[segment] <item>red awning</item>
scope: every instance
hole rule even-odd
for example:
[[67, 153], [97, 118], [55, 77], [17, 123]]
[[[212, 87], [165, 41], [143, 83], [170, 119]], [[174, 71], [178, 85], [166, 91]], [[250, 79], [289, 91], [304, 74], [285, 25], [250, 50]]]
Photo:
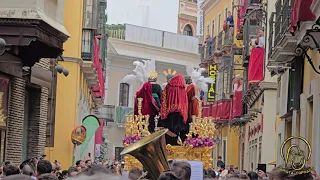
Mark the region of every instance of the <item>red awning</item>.
[[263, 48], [253, 48], [250, 55], [248, 73], [248, 82], [251, 83], [256, 83], [263, 80], [264, 78], [264, 57], [265, 49]]
[[215, 103], [211, 104], [210, 111], [209, 115], [213, 118], [214, 122], [216, 120], [217, 112], [218, 103], [217, 102], [213, 102]]
[[203, 117], [209, 117], [210, 116], [209, 113], [210, 108], [210, 104], [206, 105], [203, 105], [202, 114]]
[[294, 33], [297, 28], [299, 22], [302, 21], [312, 21], [316, 20], [316, 17], [312, 12], [310, 8], [311, 4], [312, 4], [313, 0], [295, 0], [294, 3], [291, 14], [291, 19], [290, 32], [293, 33]]
[[242, 113], [242, 91], [235, 91], [234, 94], [233, 99], [232, 114], [232, 118], [236, 117], [240, 117]]
[[222, 100], [217, 102], [217, 108], [216, 119], [217, 121], [222, 120], [228, 120], [230, 116], [230, 109], [231, 105], [231, 101], [230, 99], [228, 100]]

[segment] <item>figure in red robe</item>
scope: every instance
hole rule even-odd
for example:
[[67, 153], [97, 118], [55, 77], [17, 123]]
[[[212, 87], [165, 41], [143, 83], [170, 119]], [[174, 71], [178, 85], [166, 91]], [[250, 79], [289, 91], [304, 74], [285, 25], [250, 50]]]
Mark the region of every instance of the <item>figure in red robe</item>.
[[187, 130], [185, 130], [188, 117], [188, 101], [184, 82], [184, 78], [179, 74], [178, 74], [169, 81], [165, 88], [162, 92], [161, 101], [161, 107], [160, 111], [161, 115], [161, 120], [158, 125], [167, 128], [173, 133], [177, 135], [176, 137], [172, 137], [166, 134], [166, 143], [173, 145], [178, 145], [178, 136], [184, 142], [186, 135]]
[[192, 117], [193, 115], [197, 117], [198, 115], [198, 108], [199, 102], [195, 95], [196, 95], [196, 90], [195, 86], [192, 82], [192, 80], [190, 76], [186, 76], [188, 77], [185, 77], [185, 81], [187, 85], [186, 92], [187, 92], [188, 102], [188, 122], [190, 122], [192, 121]]
[[[137, 115], [138, 115], [138, 98], [143, 98], [141, 111], [142, 115], [146, 115], [148, 114], [150, 116], [149, 121], [149, 126], [148, 128], [149, 132], [154, 132], [155, 124], [154, 120], [155, 116], [159, 114], [160, 109], [158, 100], [159, 98], [154, 97], [154, 94], [161, 94], [161, 88], [160, 85], [157, 84], [159, 87], [159, 88], [152, 87], [156, 84], [154, 84], [153, 84], [149, 81], [145, 83], [144, 83], [142, 87], [139, 91], [136, 92], [136, 96], [134, 108], [134, 114]], [[160, 92], [160, 93], [153, 93], [154, 88], [159, 90], [160, 87]]]

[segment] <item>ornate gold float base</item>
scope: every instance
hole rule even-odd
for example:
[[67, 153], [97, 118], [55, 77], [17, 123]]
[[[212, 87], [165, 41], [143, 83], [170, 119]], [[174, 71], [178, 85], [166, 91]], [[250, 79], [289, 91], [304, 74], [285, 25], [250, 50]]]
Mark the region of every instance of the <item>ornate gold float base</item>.
[[[168, 159], [179, 160], [201, 161], [202, 161], [205, 169], [212, 168], [212, 159], [211, 154], [213, 147], [202, 147], [194, 148], [182, 146], [175, 146], [167, 145], [166, 150], [166, 154]], [[132, 168], [136, 167], [142, 169], [142, 165], [137, 159], [130, 155], [125, 155], [124, 159], [125, 161], [125, 165], [124, 170], [129, 172]]]
[[211, 155], [213, 147], [199, 147], [195, 148], [182, 146], [175, 146], [167, 145], [167, 157], [168, 159], [179, 160], [201, 161], [203, 162], [203, 165], [205, 169], [212, 168], [212, 159]]
[[124, 157], [125, 165], [124, 169], [125, 171], [129, 171], [133, 168], [135, 167], [141, 169], [142, 169], [143, 166], [142, 165], [136, 158], [130, 155], [125, 155]]

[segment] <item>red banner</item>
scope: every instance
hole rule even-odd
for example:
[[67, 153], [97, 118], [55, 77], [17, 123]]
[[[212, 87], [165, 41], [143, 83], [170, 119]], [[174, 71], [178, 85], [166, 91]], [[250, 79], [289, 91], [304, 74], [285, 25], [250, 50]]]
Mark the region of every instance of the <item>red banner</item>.
[[295, 0], [292, 8], [291, 15], [291, 19], [290, 32], [293, 33], [294, 33], [298, 25], [298, 22], [305, 21], [312, 21], [316, 20], [316, 17], [312, 12], [310, 8], [311, 5], [314, 0]]
[[242, 91], [235, 91], [234, 94], [233, 99], [232, 114], [232, 118], [235, 117], [240, 117], [242, 113]]
[[210, 116], [212, 116], [214, 121], [218, 119], [216, 119], [217, 113], [217, 111], [218, 107], [217, 109], [218, 103], [219, 102], [213, 102], [215, 103], [211, 104], [211, 108], [209, 109], [211, 109], [210, 114]]
[[264, 53], [265, 49], [263, 48], [253, 48], [250, 55], [248, 73], [248, 82], [251, 83], [255, 83], [263, 80], [264, 78]]

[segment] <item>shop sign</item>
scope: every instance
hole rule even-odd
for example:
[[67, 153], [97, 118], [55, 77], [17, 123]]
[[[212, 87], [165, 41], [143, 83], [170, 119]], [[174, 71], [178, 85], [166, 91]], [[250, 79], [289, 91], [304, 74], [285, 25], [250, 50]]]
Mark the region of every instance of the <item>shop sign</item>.
[[207, 102], [215, 102], [215, 97], [216, 91], [215, 93], [216, 87], [216, 79], [217, 69], [217, 65], [215, 64], [211, 64], [213, 65], [209, 65], [209, 77], [212, 78], [213, 82], [208, 85], [208, 93], [207, 98], [208, 96]]
[[80, 125], [81, 126], [77, 126], [72, 132], [71, 137], [72, 143], [78, 146], [82, 144], [85, 141], [86, 137], [86, 128], [84, 126]]

